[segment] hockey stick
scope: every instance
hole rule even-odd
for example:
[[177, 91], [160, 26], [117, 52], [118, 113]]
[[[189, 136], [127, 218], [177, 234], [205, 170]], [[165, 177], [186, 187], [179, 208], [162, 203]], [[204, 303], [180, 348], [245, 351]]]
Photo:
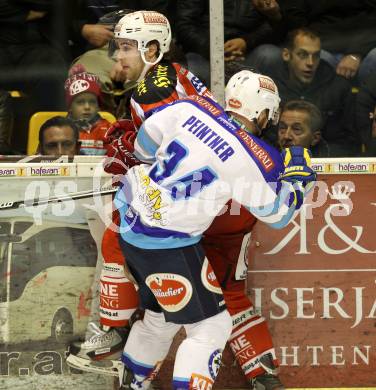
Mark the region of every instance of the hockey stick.
[[48, 198], [42, 199], [30, 199], [18, 201], [0, 203], [0, 211], [5, 210], [16, 209], [22, 207], [34, 207], [47, 204], [54, 203], [58, 203], [63, 202], [69, 200], [75, 200], [98, 196], [103, 196], [117, 192], [117, 188], [102, 188], [104, 189], [82, 191], [71, 193], [66, 195]]

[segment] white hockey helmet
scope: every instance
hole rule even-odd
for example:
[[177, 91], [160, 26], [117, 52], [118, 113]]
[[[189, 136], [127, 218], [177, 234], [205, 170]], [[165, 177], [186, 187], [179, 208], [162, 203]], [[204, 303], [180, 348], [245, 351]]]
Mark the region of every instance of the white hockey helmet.
[[[122, 38], [137, 41], [137, 47], [141, 54], [142, 59], [146, 63], [154, 65], [162, 59], [163, 54], [169, 51], [171, 40], [171, 28], [168, 19], [162, 14], [155, 11], [137, 11], [124, 15], [119, 21], [115, 27], [114, 34], [115, 39]], [[151, 63], [145, 60], [144, 54], [147, 49], [147, 44], [152, 41], [158, 41], [159, 45], [159, 54], [158, 58], [155, 62]]]
[[280, 99], [277, 87], [273, 80], [267, 76], [247, 70], [242, 70], [231, 77], [226, 86], [225, 91], [225, 110], [235, 112], [253, 122], [257, 120], [261, 112], [266, 109], [268, 110], [268, 120], [274, 124], [277, 124], [279, 117], [279, 109]]

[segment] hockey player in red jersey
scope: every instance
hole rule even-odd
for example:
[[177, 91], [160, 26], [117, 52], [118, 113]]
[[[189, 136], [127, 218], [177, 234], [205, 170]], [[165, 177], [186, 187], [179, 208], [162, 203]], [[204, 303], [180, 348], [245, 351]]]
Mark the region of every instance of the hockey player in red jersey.
[[[244, 362], [240, 355], [236, 357], [247, 377], [253, 385], [264, 386], [265, 390], [284, 389], [277, 376], [277, 360], [265, 319], [255, 313], [252, 303], [246, 295], [245, 288], [247, 245], [252, 227], [256, 221], [252, 215], [240, 207], [240, 214], [230, 216], [228, 212], [216, 218], [204, 237], [204, 247], [223, 289], [228, 309], [233, 319], [234, 328], [233, 335], [234, 340], [240, 337], [246, 340], [248, 360]], [[155, 32], [148, 30], [148, 13], [137, 12], [123, 18], [115, 29], [117, 57], [128, 74], [128, 78], [138, 80], [139, 83], [131, 98], [131, 110], [133, 120], [137, 128], [155, 110], [162, 105], [190, 94], [201, 94], [211, 96], [206, 88], [195, 76], [177, 64], [161, 61], [161, 54], [168, 50], [170, 35], [168, 22], [163, 24], [164, 20], [158, 13], [159, 27], [166, 33], [158, 40]], [[113, 327], [109, 332], [100, 334], [96, 339], [98, 352], [103, 345], [100, 341], [100, 335], [111, 340], [109, 345], [118, 347], [121, 342], [118, 325], [128, 323], [126, 318], [131, 312], [126, 306], [126, 302], [136, 302], [136, 294], [131, 292], [132, 285], [126, 281], [122, 267], [122, 258], [112, 255], [106, 257], [101, 280], [102, 289], [101, 310], [101, 324]], [[129, 150], [132, 146], [129, 140], [131, 133], [129, 129], [125, 136], [113, 141], [109, 148], [109, 154], [114, 160], [105, 170], [115, 174], [124, 173], [124, 164], [116, 163], [117, 159], [124, 160], [128, 166], [138, 162], [129, 158]], [[109, 316], [111, 309], [103, 305], [106, 300], [103, 291], [108, 291], [110, 285], [118, 287], [113, 289], [119, 292], [127, 290], [127, 294], [117, 294], [117, 311], [112, 312], [117, 316]], [[255, 122], [257, 124], [257, 113], [265, 109], [273, 110], [277, 107], [270, 107], [256, 91], [256, 86], [252, 97], [255, 104], [253, 110]], [[103, 248], [110, 248], [120, 256], [120, 250], [117, 245], [117, 233], [107, 230], [103, 243]], [[88, 340], [88, 356], [98, 358], [103, 354], [93, 352], [94, 345]], [[85, 359], [82, 346], [76, 345], [77, 349], [70, 349], [81, 359]], [[123, 126], [125, 122], [114, 125], [109, 134], [109, 138]], [[137, 36], [137, 17], [146, 23], [141, 23], [141, 32]], [[148, 42], [157, 40], [160, 46], [153, 44], [147, 46]], [[250, 131], [259, 132], [257, 125]]]
[[[193, 94], [212, 95], [200, 80], [179, 64], [166, 61], [163, 56], [169, 51], [171, 39], [170, 25], [166, 17], [160, 13], [148, 11], [138, 11], [124, 16], [115, 27], [115, 40], [110, 44], [111, 55], [115, 57], [121, 65], [129, 81], [139, 82], [131, 97], [131, 113], [133, 121], [121, 120], [113, 124], [106, 135], [108, 159], [111, 163], [106, 170], [113, 174], [124, 174], [124, 160], [128, 164], [134, 164], [138, 161], [127, 150], [133, 143], [139, 125], [156, 109], [162, 105]], [[94, 335], [83, 342], [75, 342], [70, 345], [70, 354], [66, 362], [72, 367], [116, 376], [118, 368], [115, 359], [120, 356], [128, 332], [129, 320], [138, 307], [138, 296], [133, 284], [127, 277], [124, 268], [124, 260], [118, 242], [118, 229], [109, 227], [105, 232], [102, 242], [102, 255], [104, 260], [100, 280], [100, 328], [94, 323], [89, 326]], [[95, 362], [109, 356], [113, 358], [114, 365]], [[113, 226], [119, 225], [118, 214], [113, 212]], [[121, 138], [116, 139], [123, 132], [127, 133]]]

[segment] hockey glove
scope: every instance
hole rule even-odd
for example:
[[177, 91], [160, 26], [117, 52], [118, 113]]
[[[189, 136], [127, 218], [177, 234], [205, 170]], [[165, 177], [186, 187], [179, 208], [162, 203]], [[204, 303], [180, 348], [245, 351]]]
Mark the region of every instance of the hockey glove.
[[298, 146], [292, 146], [292, 147], [284, 149], [282, 153], [282, 158], [283, 158], [285, 167], [284, 172], [280, 176], [278, 180], [293, 183], [291, 184], [299, 183], [305, 188], [308, 184], [314, 182], [316, 179], [316, 173], [312, 170], [311, 165], [311, 153], [308, 149]]
[[117, 139], [113, 140], [111, 144], [107, 145], [107, 157], [104, 162], [104, 168], [105, 172], [116, 175], [124, 174], [133, 166], [141, 164], [141, 161], [136, 158], [133, 154], [134, 150], [134, 141], [137, 134], [133, 131], [128, 131]]
[[111, 124], [111, 125], [107, 130], [104, 137], [104, 143], [106, 144], [110, 144], [115, 140], [122, 136], [123, 135], [127, 132], [132, 132], [136, 133], [136, 130], [132, 121], [133, 120], [127, 119], [121, 119]]
[[285, 168], [283, 174], [282, 172], [279, 178], [280, 181], [289, 183], [293, 185], [294, 191], [290, 193], [289, 206], [293, 205], [297, 211], [303, 204], [306, 193], [311, 190], [316, 179], [316, 174], [310, 166], [311, 164], [311, 154], [309, 150], [305, 148], [297, 146], [294, 146], [289, 148], [284, 149], [282, 153], [282, 157], [284, 161]]

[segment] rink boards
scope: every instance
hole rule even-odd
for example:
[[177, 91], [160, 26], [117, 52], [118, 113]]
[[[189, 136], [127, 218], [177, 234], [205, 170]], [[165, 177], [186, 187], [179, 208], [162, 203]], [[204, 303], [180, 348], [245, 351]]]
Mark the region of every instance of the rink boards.
[[[313, 160], [313, 166], [319, 174], [320, 183], [312, 197], [314, 208], [307, 207], [296, 220], [281, 231], [272, 230], [260, 223], [255, 227], [249, 249], [248, 293], [257, 309], [267, 318], [281, 365], [281, 377], [288, 388], [371, 388], [376, 385], [376, 346], [374, 339], [376, 320], [375, 286], [376, 256], [375, 222], [376, 218], [376, 160], [369, 159]], [[13, 388], [21, 383], [43, 383], [49, 375], [51, 382], [49, 388], [53, 389], [53, 378], [60, 378], [57, 382], [69, 384], [73, 377], [76, 388], [108, 389], [112, 382], [103, 378], [83, 380], [80, 374], [70, 372], [64, 362], [65, 342], [56, 340], [51, 333], [55, 314], [64, 307], [69, 313], [75, 334], [83, 333], [97, 297], [89, 290], [95, 274], [95, 260], [82, 253], [83, 240], [89, 240], [93, 258], [104, 225], [95, 213], [110, 204], [110, 197], [73, 202], [72, 213], [65, 216], [61, 205], [50, 206], [33, 212], [25, 210], [0, 210], [0, 218], [8, 238], [3, 240], [1, 271], [0, 300], [0, 388]], [[1, 203], [37, 197], [41, 198], [106, 186], [110, 178], [103, 173], [97, 159], [80, 157], [74, 161], [20, 163], [11, 161], [0, 164]], [[71, 277], [70, 263], [65, 264], [65, 277], [59, 268], [58, 245], [46, 244], [42, 235], [51, 229], [51, 240], [63, 231], [63, 242], [72, 258], [80, 259], [80, 279]], [[240, 371], [234, 363], [230, 352], [225, 350], [225, 364], [219, 377], [217, 388], [233, 388], [246, 387]], [[173, 361], [173, 350], [166, 360], [157, 385], [168, 390]], [[69, 288], [52, 289], [47, 280], [60, 277], [60, 287], [69, 279], [72, 284]], [[30, 249], [39, 260], [33, 262], [40, 267], [30, 273], [31, 262]], [[54, 247], [56, 256], [53, 262], [46, 253], [52, 253]], [[15, 281], [24, 285], [24, 290], [14, 286]], [[33, 326], [31, 331], [25, 318], [32, 320]], [[181, 335], [173, 346], [175, 350]]]

